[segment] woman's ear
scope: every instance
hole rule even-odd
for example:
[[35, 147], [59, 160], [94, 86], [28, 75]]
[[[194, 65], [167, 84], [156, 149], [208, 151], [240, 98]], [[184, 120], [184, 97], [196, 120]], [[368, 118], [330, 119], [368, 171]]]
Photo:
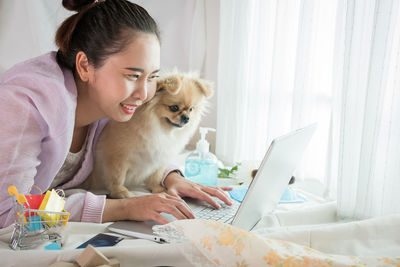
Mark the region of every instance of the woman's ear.
[[210, 98], [213, 94], [214, 93], [213, 84], [210, 82], [205, 80], [195, 79], [194, 81], [195, 85], [199, 88], [206, 98]]
[[76, 71], [80, 78], [83, 82], [87, 82], [88, 81], [91, 74], [92, 68], [89, 63], [86, 55], [83, 51], [79, 51], [76, 56], [76, 62], [75, 67], [76, 65]]
[[177, 76], [168, 76], [157, 81], [157, 92], [164, 90], [173, 95], [176, 95], [179, 91], [181, 88], [181, 83], [182, 85], [181, 79]]

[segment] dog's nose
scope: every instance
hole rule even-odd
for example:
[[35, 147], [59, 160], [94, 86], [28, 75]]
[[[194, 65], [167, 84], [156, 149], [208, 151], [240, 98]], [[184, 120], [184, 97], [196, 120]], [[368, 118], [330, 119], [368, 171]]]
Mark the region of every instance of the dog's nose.
[[181, 123], [185, 124], [189, 122], [189, 116], [185, 114], [182, 114], [181, 117]]

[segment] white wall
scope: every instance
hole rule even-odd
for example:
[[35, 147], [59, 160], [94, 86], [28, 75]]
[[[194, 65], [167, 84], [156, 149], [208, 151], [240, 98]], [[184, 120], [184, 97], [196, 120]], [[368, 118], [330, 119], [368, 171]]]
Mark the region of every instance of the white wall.
[[[213, 97], [211, 100], [211, 107], [210, 112], [207, 117], [204, 118], [202, 125], [209, 127], [216, 128], [217, 126], [217, 92], [216, 94], [217, 86], [218, 62], [219, 38], [219, 0], [206, 0], [206, 6], [207, 44], [205, 66], [204, 73], [204, 77], [209, 80], [214, 81], [215, 88], [215, 92]], [[216, 137], [216, 133], [209, 133], [209, 140], [212, 152], [215, 152]]]
[[33, 1], [27, 0], [0, 0], [0, 73], [1, 73], [15, 64], [29, 58], [34, 57], [55, 49], [54, 38], [57, 27], [63, 20], [67, 16], [72, 13], [63, 8], [60, 1], [48, 0]]

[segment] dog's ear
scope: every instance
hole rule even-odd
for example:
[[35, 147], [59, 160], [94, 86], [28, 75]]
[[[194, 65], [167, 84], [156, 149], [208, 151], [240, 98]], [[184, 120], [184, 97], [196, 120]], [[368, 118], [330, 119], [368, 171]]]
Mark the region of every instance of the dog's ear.
[[211, 82], [203, 80], [198, 79], [194, 79], [194, 81], [195, 85], [199, 88], [206, 98], [210, 98], [213, 94], [214, 93], [213, 84]]
[[157, 92], [164, 90], [173, 95], [177, 94], [181, 88], [181, 83], [182, 85], [181, 79], [175, 76], [169, 76], [158, 80], [157, 83]]

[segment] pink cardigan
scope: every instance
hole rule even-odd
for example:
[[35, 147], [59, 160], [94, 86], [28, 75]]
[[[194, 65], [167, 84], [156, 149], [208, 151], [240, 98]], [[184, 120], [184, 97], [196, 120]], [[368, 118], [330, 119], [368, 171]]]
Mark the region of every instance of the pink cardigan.
[[[0, 103], [1, 107], [0, 120], [0, 227], [4, 227], [14, 222], [14, 213], [12, 209], [12, 200], [6, 189], [11, 185], [16, 186], [20, 193], [27, 194], [32, 185], [36, 185], [44, 192], [48, 189], [52, 181], [65, 161], [71, 144], [74, 126], [77, 91], [73, 75], [71, 71], [58, 65], [55, 58], [55, 51], [18, 64], [0, 76]], [[105, 195], [95, 195], [89, 192], [73, 194], [67, 198], [65, 209], [71, 213], [70, 221], [101, 222], [105, 201]], [[106, 123], [107, 118], [94, 123], [89, 133], [87, 147], [82, 165], [77, 174], [59, 188], [64, 189], [74, 188], [84, 181], [93, 168], [93, 147], [99, 134]], [[165, 173], [164, 177], [175, 167], [171, 165]], [[32, 194], [38, 194], [36, 190], [32, 190]]]

